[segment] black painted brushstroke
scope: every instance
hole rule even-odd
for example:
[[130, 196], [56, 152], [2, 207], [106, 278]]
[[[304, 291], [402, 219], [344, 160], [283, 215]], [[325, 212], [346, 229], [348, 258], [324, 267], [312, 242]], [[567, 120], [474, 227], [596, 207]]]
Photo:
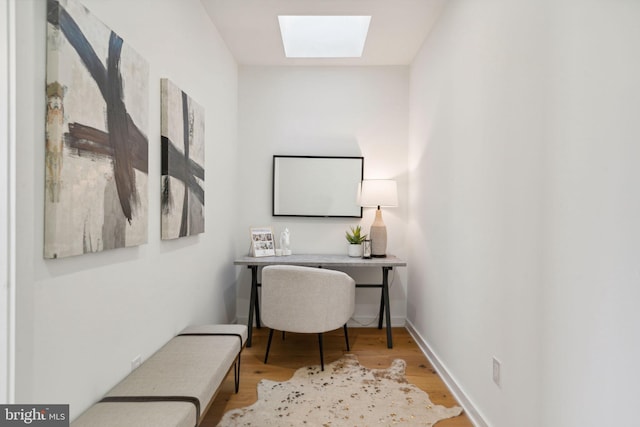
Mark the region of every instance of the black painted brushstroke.
[[161, 206], [162, 212], [167, 215], [170, 211], [171, 204], [172, 202], [171, 197], [170, 184], [170, 180], [168, 175], [163, 175], [162, 179]]
[[[48, 7], [47, 18], [50, 23], [60, 29], [79, 56], [82, 62], [96, 83], [107, 105], [107, 120], [109, 145], [111, 146], [115, 180], [123, 213], [130, 223], [132, 219], [132, 203], [137, 202], [137, 191], [135, 187], [135, 180], [134, 165], [143, 159], [148, 164], [148, 139], [135, 124], [126, 110], [123, 99], [122, 82], [120, 71], [120, 56], [123, 40], [112, 31], [109, 42], [109, 55], [106, 69], [102, 64], [92, 47], [74, 20], [56, 0], [48, 0]], [[131, 159], [136, 156], [138, 160]]]
[[59, 2], [56, 0], [48, 0], [47, 5], [47, 21], [53, 25], [57, 27], [59, 26]]
[[[167, 159], [166, 170], [164, 164], [162, 174], [169, 175], [184, 183], [199, 201], [202, 204], [204, 204], [204, 191], [196, 179], [197, 178], [204, 180], [204, 168], [189, 158], [186, 167], [182, 167], [185, 163], [183, 154], [176, 148], [171, 140], [165, 136], [162, 136], [163, 157], [166, 152]], [[166, 150], [165, 147], [165, 140], [166, 142]]]
[[[184, 155], [178, 150], [170, 139], [168, 139], [168, 150], [169, 174], [190, 185], [191, 185], [191, 181], [197, 184], [193, 177], [204, 180], [204, 168], [191, 159], [188, 159], [186, 167], [177, 172], [170, 169], [175, 169], [177, 165], [184, 163]], [[191, 180], [186, 177], [190, 176]]]
[[[88, 155], [97, 158], [111, 159], [113, 156], [113, 150], [110, 144], [108, 134], [101, 130], [74, 122], [69, 124], [69, 132], [65, 133], [64, 138], [64, 142], [69, 148], [73, 148], [78, 156]], [[148, 173], [148, 154], [144, 140], [130, 135], [130, 144], [132, 164], [134, 168], [146, 174]]]
[[169, 174], [170, 172], [169, 168], [170, 148], [174, 148], [168, 137], [161, 135], [161, 169], [162, 181], [161, 204], [161, 209], [164, 214], [168, 214], [171, 209], [172, 199], [171, 194]]
[[107, 71], [77, 24], [64, 8], [57, 0], [48, 0], [48, 21], [53, 25], [59, 28], [80, 57], [83, 63], [95, 81], [104, 98], [106, 99], [107, 83]]
[[123, 98], [122, 80], [120, 70], [120, 60], [123, 42], [122, 38], [111, 32], [109, 44], [107, 63], [107, 73], [108, 81], [105, 99], [107, 106], [107, 122], [110, 144], [114, 152], [113, 161], [115, 182], [122, 210], [127, 220], [131, 223], [133, 212], [132, 202], [137, 202], [137, 193], [135, 185], [135, 175], [129, 154], [127, 116]]
[[170, 157], [169, 149], [174, 147], [173, 146], [168, 137], [164, 135], [161, 135], [161, 175], [169, 175], [169, 155]]
[[[182, 155], [167, 137], [162, 136], [162, 165], [161, 174], [170, 176], [184, 183], [199, 201], [204, 205], [204, 191], [196, 179], [204, 180], [204, 168], [189, 158], [187, 170], [181, 169], [174, 166], [170, 168], [169, 164], [174, 165], [179, 164]], [[113, 151], [110, 145], [107, 133], [89, 126], [76, 123], [69, 123], [69, 132], [65, 134], [65, 144], [76, 151], [78, 156], [89, 155], [105, 158], [113, 158]], [[134, 143], [132, 161], [133, 167], [143, 173], [148, 173], [147, 151], [141, 148], [140, 140], [132, 137], [131, 140], [139, 142]]]
[[[183, 138], [184, 154], [180, 160], [180, 169], [187, 171], [188, 166], [190, 142], [189, 119], [188, 98], [185, 92], [181, 92], [182, 98], [183, 132]], [[185, 187], [182, 210], [180, 230], [179, 233], [179, 237], [188, 236], [188, 208], [189, 200], [188, 196], [189, 192], [187, 187]]]

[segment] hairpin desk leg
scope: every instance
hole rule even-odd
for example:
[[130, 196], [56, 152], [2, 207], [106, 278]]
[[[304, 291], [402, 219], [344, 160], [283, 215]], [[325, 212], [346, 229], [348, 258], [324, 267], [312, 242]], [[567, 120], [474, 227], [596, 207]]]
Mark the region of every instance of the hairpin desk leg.
[[[258, 266], [251, 265], [250, 267], [252, 276], [251, 282], [250, 301], [249, 305], [248, 324], [247, 323], [248, 331], [248, 336], [246, 344], [246, 347], [251, 347], [252, 343], [252, 333], [253, 327], [254, 311], [256, 307], [257, 301], [257, 284]], [[259, 320], [257, 317], [257, 323]]]
[[388, 279], [388, 274], [392, 267], [383, 267], [383, 276], [382, 293], [385, 311], [386, 328], [387, 336], [387, 344], [388, 348], [393, 348], [392, 335], [391, 325], [390, 310], [389, 286]]

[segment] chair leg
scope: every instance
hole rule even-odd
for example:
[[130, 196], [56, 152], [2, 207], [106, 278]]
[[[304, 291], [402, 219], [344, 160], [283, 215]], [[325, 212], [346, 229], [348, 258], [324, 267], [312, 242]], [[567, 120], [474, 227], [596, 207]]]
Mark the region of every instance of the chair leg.
[[323, 351], [323, 335], [322, 333], [318, 333], [318, 337], [320, 353], [321, 367], [321, 371], [324, 371]]
[[239, 353], [236, 364], [235, 362], [234, 365], [234, 375], [235, 393], [237, 394], [239, 390], [240, 376], [240, 368], [241, 356]]
[[266, 365], [268, 358], [269, 352], [272, 339], [274, 330], [272, 329], [270, 329], [269, 334], [267, 346], [265, 355], [264, 362]]
[[350, 351], [350, 348], [348, 335], [347, 324], [345, 323], [343, 327], [344, 331], [345, 338], [346, 342], [347, 351]]

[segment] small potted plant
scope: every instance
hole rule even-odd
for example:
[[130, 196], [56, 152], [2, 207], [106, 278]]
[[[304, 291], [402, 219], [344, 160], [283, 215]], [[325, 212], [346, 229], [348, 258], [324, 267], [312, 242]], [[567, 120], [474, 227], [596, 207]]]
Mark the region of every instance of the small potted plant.
[[349, 243], [348, 250], [348, 255], [352, 257], [362, 257], [362, 242], [366, 240], [367, 235], [361, 235], [361, 226], [359, 225], [355, 227], [350, 227], [351, 232], [347, 231], [346, 234], [346, 238]]

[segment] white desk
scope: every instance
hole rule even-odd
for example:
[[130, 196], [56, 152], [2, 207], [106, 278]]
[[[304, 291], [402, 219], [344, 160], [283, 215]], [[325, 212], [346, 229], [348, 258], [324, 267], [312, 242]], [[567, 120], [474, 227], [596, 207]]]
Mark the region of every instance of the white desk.
[[257, 288], [261, 285], [258, 281], [259, 268], [270, 265], [293, 265], [317, 267], [323, 268], [370, 267], [382, 268], [382, 283], [376, 284], [355, 284], [359, 288], [381, 288], [381, 300], [378, 329], [382, 329], [383, 318], [386, 320], [387, 344], [388, 348], [393, 348], [390, 315], [388, 273], [395, 267], [406, 266], [406, 262], [392, 255], [388, 255], [383, 258], [375, 258], [367, 259], [350, 257], [346, 255], [322, 255], [310, 254], [286, 256], [256, 257], [245, 256], [235, 260], [233, 265], [245, 265], [252, 270], [252, 278], [248, 322], [248, 332], [247, 347], [251, 347], [254, 312], [255, 312], [256, 326], [260, 329], [260, 320], [258, 296]]

